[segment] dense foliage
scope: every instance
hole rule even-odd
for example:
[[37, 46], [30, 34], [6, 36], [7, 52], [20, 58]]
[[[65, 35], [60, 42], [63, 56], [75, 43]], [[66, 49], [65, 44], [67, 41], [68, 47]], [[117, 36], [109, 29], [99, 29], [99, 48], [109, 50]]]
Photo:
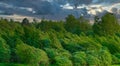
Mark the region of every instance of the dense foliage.
[[108, 13], [101, 17], [102, 18], [95, 17], [95, 22], [92, 26], [88, 20], [82, 17], [78, 18], [76, 18], [72, 15], [69, 15], [66, 19], [66, 21], [54, 21], [42, 20], [41, 22], [37, 22], [29, 23], [29, 19], [28, 21], [27, 18], [24, 19], [22, 23], [13, 21], [14, 20], [9, 21], [5, 19], [1, 19], [0, 22], [0, 63], [9, 63], [24, 64], [30, 66], [108, 66], [113, 65], [120, 64], [120, 32], [119, 34], [120, 27], [116, 17], [112, 14], [110, 13]]

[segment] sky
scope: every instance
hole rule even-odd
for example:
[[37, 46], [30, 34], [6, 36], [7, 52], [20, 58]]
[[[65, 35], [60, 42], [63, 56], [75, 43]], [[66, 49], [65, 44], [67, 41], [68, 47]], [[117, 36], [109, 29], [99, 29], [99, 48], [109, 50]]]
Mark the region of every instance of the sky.
[[[117, 11], [115, 10], [119, 11], [120, 7], [120, 0], [0, 0], [0, 14], [3, 15], [20, 15], [34, 17], [39, 17], [48, 15], [47, 16], [46, 18], [48, 18], [52, 16], [50, 15], [55, 15], [52, 17], [55, 17], [59, 15], [59, 17], [63, 16], [61, 15], [62, 13], [64, 17], [64, 15], [71, 14], [76, 14], [74, 13], [76, 8], [77, 10], [78, 8], [78, 12], [80, 15], [84, 15], [88, 14], [97, 15], [97, 13], [100, 13], [106, 11], [112, 12], [113, 11]], [[83, 13], [84, 12], [86, 13]]]

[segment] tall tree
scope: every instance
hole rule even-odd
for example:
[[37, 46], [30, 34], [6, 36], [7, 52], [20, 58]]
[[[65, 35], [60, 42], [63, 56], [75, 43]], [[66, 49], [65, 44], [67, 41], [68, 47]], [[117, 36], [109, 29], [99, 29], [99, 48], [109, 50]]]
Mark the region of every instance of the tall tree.
[[75, 33], [76, 33], [77, 29], [77, 26], [80, 24], [77, 24], [78, 22], [76, 18], [72, 15], [68, 15], [68, 17], [66, 17], [65, 29], [70, 32]]
[[22, 22], [22, 24], [27, 24], [25, 25], [29, 24], [29, 20], [26, 18], [24, 18]]
[[117, 33], [118, 31], [119, 33], [119, 29], [120, 27], [118, 21], [114, 14], [110, 13], [106, 13], [101, 19], [96, 18], [98, 17], [95, 18], [95, 22], [93, 26], [93, 29], [96, 34], [101, 35], [113, 35]]

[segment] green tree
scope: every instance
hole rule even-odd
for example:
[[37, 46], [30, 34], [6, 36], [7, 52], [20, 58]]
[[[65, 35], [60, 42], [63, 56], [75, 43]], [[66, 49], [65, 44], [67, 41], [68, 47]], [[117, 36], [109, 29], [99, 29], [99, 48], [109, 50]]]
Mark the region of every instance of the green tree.
[[76, 52], [74, 53], [73, 54], [73, 60], [74, 66], [86, 66], [87, 62], [86, 64], [86, 56], [85, 52]]
[[88, 66], [102, 66], [98, 57], [93, 56], [95, 55], [88, 54], [86, 59], [87, 63]]
[[28, 25], [29, 24], [29, 20], [26, 18], [24, 18], [22, 22], [23, 25]]
[[68, 15], [68, 17], [66, 19], [65, 25], [65, 29], [69, 32], [73, 33], [78, 34], [78, 35], [82, 32], [86, 33], [92, 30], [92, 26], [90, 24], [88, 20], [83, 17], [81, 17], [77, 19], [72, 15]]
[[41, 30], [46, 32], [51, 30], [52, 29], [58, 32], [63, 31], [65, 31], [64, 27], [64, 23], [62, 21], [58, 22], [59, 21], [53, 21], [49, 20], [51, 21], [43, 20], [35, 26], [40, 29], [41, 29]]
[[51, 40], [51, 47], [56, 48], [58, 49], [63, 48], [61, 44], [56, 35], [56, 34], [51, 31], [50, 33], [49, 31], [49, 35]]
[[23, 42], [31, 46], [33, 46], [37, 48], [39, 48], [41, 43], [40, 44], [40, 39], [39, 32], [41, 31], [37, 30], [34, 26], [24, 26], [24, 35], [22, 37]]
[[117, 19], [114, 14], [108, 13], [106, 13], [101, 19], [100, 21], [100, 19], [98, 20], [96, 16], [95, 22], [96, 21], [93, 26], [93, 29], [96, 34], [101, 35], [113, 35], [119, 32], [119, 29], [120, 27], [118, 23]]
[[81, 16], [82, 17], [79, 17], [78, 21], [80, 22], [79, 27], [81, 32], [87, 33], [88, 32], [92, 31], [92, 26], [89, 21], [90, 20], [88, 20]]
[[9, 45], [6, 44], [5, 40], [0, 37], [0, 62], [9, 62], [10, 58], [10, 49]]
[[68, 17], [66, 17], [65, 28], [68, 32], [75, 33], [81, 33], [78, 31], [81, 31], [77, 29], [79, 29], [78, 26], [79, 28], [79, 23], [76, 18], [72, 15], [68, 15]]
[[112, 55], [112, 65], [119, 65], [120, 63], [120, 59], [114, 55]]
[[101, 49], [98, 54], [98, 57], [100, 61], [101, 66], [110, 66], [112, 63], [112, 57], [108, 50], [104, 49]]
[[61, 56], [57, 56], [55, 57], [55, 61], [54, 65], [57, 66], [73, 66], [72, 61], [67, 58], [68, 57]]
[[48, 66], [49, 64], [49, 60], [46, 53], [42, 50], [37, 48], [35, 48], [31, 46], [27, 45], [23, 43], [24, 44], [18, 44], [16, 47], [16, 53], [19, 57], [22, 63], [31, 64], [33, 66], [37, 66], [42, 65], [40, 66], [44, 65], [42, 66]]

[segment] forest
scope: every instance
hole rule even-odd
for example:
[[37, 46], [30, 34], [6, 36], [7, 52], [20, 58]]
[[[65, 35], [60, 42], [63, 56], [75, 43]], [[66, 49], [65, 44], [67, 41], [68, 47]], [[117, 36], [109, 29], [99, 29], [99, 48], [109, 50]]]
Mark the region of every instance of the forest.
[[120, 65], [120, 23], [114, 14], [110, 13], [106, 13], [104, 16], [100, 17], [96, 16], [94, 19], [94, 24], [91, 24], [88, 20], [83, 17], [76, 18], [72, 15], [68, 15], [65, 20], [66, 21], [58, 21], [48, 20], [42, 19], [41, 22], [37, 22], [35, 19], [31, 24], [27, 18], [23, 19], [22, 23], [13, 20], [9, 20], [1, 18], [0, 21], [0, 66], [109, 66]]

